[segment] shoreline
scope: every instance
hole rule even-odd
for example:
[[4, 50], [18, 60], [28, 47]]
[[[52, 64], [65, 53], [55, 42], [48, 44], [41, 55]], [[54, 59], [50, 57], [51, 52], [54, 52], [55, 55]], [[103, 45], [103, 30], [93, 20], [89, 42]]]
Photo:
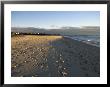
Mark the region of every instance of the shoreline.
[[11, 76], [14, 77], [22, 77], [20, 76], [27, 77], [99, 77], [100, 75], [100, 48], [98, 47], [93, 46], [85, 43], [61, 36], [38, 36], [28, 35], [24, 37], [12, 37], [12, 62], [12, 66], [11, 71], [12, 69]]
[[62, 36], [65, 38], [66, 38], [77, 41], [83, 43], [93, 46], [101, 48], [100, 47], [100, 45], [98, 45], [94, 44], [89, 41], [84, 40], [86, 41], [82, 40], [77, 40], [67, 36]]

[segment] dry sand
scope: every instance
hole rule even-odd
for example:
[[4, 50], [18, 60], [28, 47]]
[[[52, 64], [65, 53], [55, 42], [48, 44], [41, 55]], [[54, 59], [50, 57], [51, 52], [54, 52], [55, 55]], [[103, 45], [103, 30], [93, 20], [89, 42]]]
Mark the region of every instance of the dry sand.
[[12, 47], [11, 54], [11, 76], [14, 77], [54, 77], [64, 77], [62, 76], [71, 77], [99, 77], [100, 75], [100, 48], [98, 47], [93, 46], [77, 41], [65, 37], [59, 36], [44, 36], [26, 35], [22, 36], [18, 35], [11, 38], [11, 49]]

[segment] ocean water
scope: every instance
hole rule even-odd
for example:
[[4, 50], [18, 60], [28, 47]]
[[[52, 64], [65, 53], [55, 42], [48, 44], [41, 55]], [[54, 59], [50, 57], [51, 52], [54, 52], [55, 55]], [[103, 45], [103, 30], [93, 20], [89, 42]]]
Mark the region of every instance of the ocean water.
[[73, 39], [79, 41], [83, 42], [87, 44], [89, 44], [95, 46], [100, 47], [100, 36], [98, 35], [76, 35], [72, 36], [63, 36], [65, 37]]

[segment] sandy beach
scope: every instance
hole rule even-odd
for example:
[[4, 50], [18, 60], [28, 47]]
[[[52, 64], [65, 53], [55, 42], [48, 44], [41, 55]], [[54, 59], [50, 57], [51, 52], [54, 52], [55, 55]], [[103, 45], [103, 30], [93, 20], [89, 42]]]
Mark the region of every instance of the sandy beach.
[[14, 77], [99, 77], [100, 75], [100, 48], [74, 40], [70, 39], [66, 37], [60, 36], [46, 36], [28, 35], [17, 35], [19, 36], [15, 36], [11, 37], [11, 76]]

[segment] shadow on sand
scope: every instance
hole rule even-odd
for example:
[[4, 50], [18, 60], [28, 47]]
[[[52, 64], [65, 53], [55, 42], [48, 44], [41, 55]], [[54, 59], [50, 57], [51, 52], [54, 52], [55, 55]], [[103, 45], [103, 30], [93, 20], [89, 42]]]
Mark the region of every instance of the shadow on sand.
[[100, 48], [98, 47], [93, 46], [77, 41], [67, 38], [63, 37], [63, 38], [53, 41], [50, 43], [51, 47], [49, 50], [48, 55], [48, 61], [47, 61], [48, 63], [50, 75], [54, 77], [58, 76], [59, 77], [65, 76], [68, 77], [99, 77], [100, 75]]

